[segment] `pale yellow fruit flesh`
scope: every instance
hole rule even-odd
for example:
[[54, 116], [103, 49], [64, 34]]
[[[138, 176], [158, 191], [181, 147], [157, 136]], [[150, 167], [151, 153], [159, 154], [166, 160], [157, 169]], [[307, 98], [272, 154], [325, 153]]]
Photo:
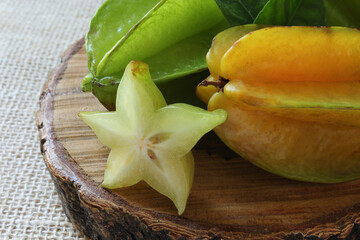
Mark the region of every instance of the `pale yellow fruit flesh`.
[[127, 66], [117, 92], [116, 105], [116, 112], [85, 112], [79, 113], [80, 118], [89, 125], [102, 143], [111, 149], [104, 174], [104, 179], [102, 186], [111, 189], [131, 186], [143, 180], [155, 190], [171, 199], [174, 203], [180, 215], [184, 212], [193, 181], [194, 169], [194, 160], [191, 150], [202, 136], [226, 120], [227, 113], [221, 109], [210, 112], [203, 109], [186, 104], [176, 104], [166, 105], [165, 99], [151, 78], [148, 65], [138, 61], [132, 61]]

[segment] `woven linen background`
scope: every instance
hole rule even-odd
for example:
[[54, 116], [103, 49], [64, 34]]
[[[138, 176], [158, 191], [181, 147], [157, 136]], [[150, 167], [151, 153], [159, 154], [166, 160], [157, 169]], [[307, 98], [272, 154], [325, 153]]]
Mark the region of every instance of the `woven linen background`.
[[88, 29], [89, 21], [103, 0], [0, 0], [0, 124], [0, 152], [0, 239], [83, 239], [82, 235], [75, 230], [65, 215], [49, 174], [40, 153], [38, 134], [35, 121], [35, 113], [39, 108], [39, 98], [42, 87], [48, 76], [50, 70], [60, 63], [60, 55], [73, 43], [85, 35]]

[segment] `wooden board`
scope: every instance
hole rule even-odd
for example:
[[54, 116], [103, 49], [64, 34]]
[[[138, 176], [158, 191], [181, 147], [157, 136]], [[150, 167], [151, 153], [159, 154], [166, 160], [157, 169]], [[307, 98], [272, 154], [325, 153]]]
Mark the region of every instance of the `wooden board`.
[[51, 73], [40, 98], [40, 109], [36, 115], [43, 157], [59, 194], [66, 214], [77, 228], [92, 239], [271, 239], [354, 239], [360, 236], [360, 180], [339, 184], [322, 184], [304, 183], [290, 180], [265, 172], [239, 157], [228, 149], [213, 133], [206, 135], [197, 145], [193, 151], [196, 163], [194, 183], [188, 202], [186, 210], [182, 216], [178, 216], [175, 208], [170, 200], [156, 192], [142, 182], [132, 187], [110, 191], [100, 187], [109, 150], [100, 143], [90, 128], [78, 118], [78, 113], [82, 111], [106, 111], [92, 94], [82, 92], [80, 88], [82, 79], [88, 72], [84, 41], [81, 40], [67, 50], [62, 59], [63, 63]]

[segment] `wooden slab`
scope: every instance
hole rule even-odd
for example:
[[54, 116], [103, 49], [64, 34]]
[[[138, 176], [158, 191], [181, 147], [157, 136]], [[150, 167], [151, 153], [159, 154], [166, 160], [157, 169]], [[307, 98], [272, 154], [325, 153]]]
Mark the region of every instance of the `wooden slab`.
[[154, 191], [142, 182], [132, 187], [110, 191], [100, 187], [109, 150], [101, 144], [88, 126], [78, 118], [78, 113], [82, 111], [106, 111], [93, 95], [81, 91], [80, 86], [82, 79], [88, 72], [84, 41], [80, 40], [63, 55], [63, 63], [51, 73], [40, 97], [40, 109], [36, 115], [43, 157], [59, 194], [66, 214], [77, 228], [91, 239], [275, 239], [358, 239], [360, 232], [360, 180], [339, 184], [326, 185], [322, 184], [304, 183], [290, 180], [265, 172], [242, 159], [232, 152], [212, 133], [205, 136], [197, 145], [193, 151], [196, 163], [194, 182], [185, 213], [179, 217], [175, 208], [170, 200]]

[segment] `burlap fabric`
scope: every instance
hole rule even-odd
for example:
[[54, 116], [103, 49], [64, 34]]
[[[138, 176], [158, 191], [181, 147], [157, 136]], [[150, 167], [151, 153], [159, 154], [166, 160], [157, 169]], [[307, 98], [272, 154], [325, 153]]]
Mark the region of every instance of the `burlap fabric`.
[[60, 63], [60, 54], [67, 49], [67, 47], [86, 34], [89, 22], [102, 0], [0, 0], [0, 121], [0, 147], [1, 151], [0, 160], [0, 239], [83, 239], [82, 235], [74, 229], [64, 213], [60, 202], [40, 153], [38, 135], [34, 115], [35, 111], [38, 110], [38, 101], [41, 90], [50, 70]]

